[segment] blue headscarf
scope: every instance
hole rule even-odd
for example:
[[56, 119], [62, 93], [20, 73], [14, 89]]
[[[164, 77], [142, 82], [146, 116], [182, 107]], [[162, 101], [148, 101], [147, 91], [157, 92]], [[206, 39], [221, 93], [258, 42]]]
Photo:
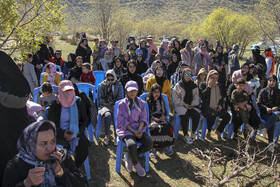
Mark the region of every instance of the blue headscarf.
[[[27, 163], [36, 167], [38, 167], [40, 160], [37, 158], [36, 153], [36, 143], [38, 130], [43, 124], [48, 123], [52, 125], [55, 129], [54, 133], [56, 138], [56, 128], [54, 123], [50, 121], [46, 120], [43, 121], [35, 122], [26, 127], [18, 140], [17, 145], [19, 152], [17, 156]], [[44, 173], [44, 179], [43, 183], [40, 184], [40, 187], [56, 186], [55, 175], [52, 169], [51, 164], [50, 162], [44, 165], [45, 169], [46, 169]]]

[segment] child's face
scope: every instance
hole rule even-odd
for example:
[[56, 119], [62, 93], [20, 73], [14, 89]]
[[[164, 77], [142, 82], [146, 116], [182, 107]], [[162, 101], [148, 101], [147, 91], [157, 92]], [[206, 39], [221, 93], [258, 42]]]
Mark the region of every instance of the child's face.
[[138, 91], [137, 90], [134, 90], [127, 92], [128, 97], [132, 99], [134, 99], [137, 95]]
[[245, 84], [237, 84], [237, 86], [236, 86], [239, 91], [240, 91], [244, 90], [245, 86]]
[[159, 98], [160, 94], [160, 90], [158, 89], [157, 89], [152, 92], [154, 100], [157, 100]]
[[87, 74], [89, 71], [86, 67], [82, 66], [82, 72], [85, 74]]
[[53, 94], [49, 92], [43, 92], [44, 97], [48, 98], [49, 97]]
[[46, 67], [45, 72], [49, 74], [50, 73], [50, 69], [48, 67], [47, 69]]
[[77, 59], [76, 62], [77, 67], [80, 68], [82, 67], [83, 61], [82, 59]]

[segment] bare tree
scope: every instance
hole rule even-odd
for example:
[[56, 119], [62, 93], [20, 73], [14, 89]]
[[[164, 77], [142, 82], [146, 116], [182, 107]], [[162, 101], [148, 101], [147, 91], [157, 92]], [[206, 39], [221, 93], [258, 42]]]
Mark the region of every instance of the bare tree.
[[[245, 143], [238, 143], [237, 149], [219, 144], [215, 144], [209, 149], [202, 151], [197, 148], [192, 151], [197, 155], [208, 161], [208, 175], [203, 175], [199, 173], [196, 173], [196, 179], [204, 179], [208, 181], [211, 186], [223, 186], [228, 183], [234, 180], [240, 180], [247, 183], [259, 181], [258, 180], [265, 176], [268, 173], [272, 174], [272, 182], [276, 182], [279, 177], [279, 171], [277, 171], [277, 163], [280, 155], [272, 154], [266, 154], [268, 147], [274, 145], [270, 145], [263, 149], [252, 147], [250, 147], [249, 137]], [[228, 155], [222, 153], [222, 149], [230, 150], [232, 154], [229, 156], [233, 157], [231, 161], [232, 166], [231, 171], [227, 176], [222, 177], [217, 175], [214, 170], [213, 167], [220, 162], [224, 160], [228, 159]], [[266, 163], [264, 168], [263, 166], [259, 171], [256, 166], [254, 173], [248, 176], [248, 170], [252, 170], [253, 166], [255, 166], [262, 163]]]
[[260, 0], [260, 3], [255, 5], [254, 17], [257, 19], [257, 22], [261, 30], [262, 35], [264, 38], [268, 38], [271, 42], [273, 42], [274, 47], [278, 44], [275, 42], [276, 38], [280, 36], [279, 34], [280, 32], [280, 0]]

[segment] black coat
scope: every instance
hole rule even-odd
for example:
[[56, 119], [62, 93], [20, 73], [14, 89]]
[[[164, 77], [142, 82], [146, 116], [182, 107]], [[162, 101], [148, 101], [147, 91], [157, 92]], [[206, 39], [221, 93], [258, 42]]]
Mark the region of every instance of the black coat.
[[270, 98], [269, 96], [269, 92], [270, 94], [269, 87], [266, 87], [261, 90], [258, 96], [257, 103], [260, 110], [260, 114], [262, 117], [267, 114], [268, 114], [266, 109], [269, 108], [278, 107], [278, 110], [280, 110], [280, 90], [278, 88], [274, 89], [273, 94]]
[[71, 69], [69, 75], [68, 79], [71, 80], [71, 78], [75, 78], [78, 82], [79, 81], [82, 74], [82, 68], [80, 68], [76, 66], [75, 67]]
[[90, 57], [92, 53], [92, 50], [91, 49], [87, 44], [86, 48], [87, 49], [85, 49], [79, 45], [78, 46], [75, 53], [77, 56], [81, 56], [83, 58], [83, 62], [86, 62], [91, 63], [90, 58]]
[[141, 76], [135, 73], [134, 75], [133, 73], [133, 75], [128, 72], [129, 73], [124, 74], [120, 80], [121, 84], [122, 82], [123, 88], [125, 88], [125, 84], [129, 81], [132, 80], [136, 82], [137, 82], [138, 86], [138, 94], [136, 95], [140, 96], [143, 92], [143, 81]]
[[[27, 163], [19, 157], [16, 156], [8, 162], [5, 172], [3, 180], [2, 187], [23, 187], [25, 186], [23, 182], [27, 178], [29, 170], [34, 168], [34, 166]], [[62, 167], [64, 171], [64, 175], [60, 177], [56, 177], [55, 179], [58, 186], [63, 186], [84, 187], [86, 183], [87, 185], [87, 180], [86, 178], [75, 165], [71, 157], [67, 154], [65, 159], [62, 163]]]
[[[57, 144], [60, 144], [68, 148], [69, 148], [69, 144], [64, 137], [64, 133], [65, 131], [60, 128], [61, 109], [61, 105], [59, 101], [57, 100], [55, 101], [53, 101], [50, 106], [48, 112], [47, 119], [54, 122], [56, 126], [57, 132]], [[86, 112], [86, 110], [84, 104], [81, 100], [82, 99], [79, 99], [76, 101], [78, 109], [79, 125], [79, 132], [78, 137], [80, 138], [88, 144], [89, 147], [90, 143], [88, 139], [86, 137], [84, 133], [85, 128], [89, 125], [90, 121]]]
[[[210, 106], [211, 92], [211, 88], [207, 86], [206, 82], [201, 82], [203, 83], [200, 83], [199, 87], [199, 91], [202, 102], [202, 107], [208, 107]], [[219, 102], [219, 105], [223, 106], [224, 102], [224, 95], [222, 95], [222, 97]], [[220, 89], [221, 94], [223, 94], [222, 89], [220, 84], [218, 82], [218, 85]]]
[[167, 68], [167, 72], [168, 78], [170, 81], [170, 77], [175, 73], [179, 63], [179, 61], [175, 62], [171, 61], [168, 65]]

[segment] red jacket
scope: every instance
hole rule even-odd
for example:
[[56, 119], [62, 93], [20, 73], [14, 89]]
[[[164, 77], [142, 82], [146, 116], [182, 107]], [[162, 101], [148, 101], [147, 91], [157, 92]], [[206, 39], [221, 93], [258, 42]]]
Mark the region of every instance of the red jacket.
[[[58, 61], [54, 58], [56, 57], [51, 57], [50, 60], [50, 62], [54, 63], [54, 64], [59, 65], [62, 69], [63, 67], [63, 65], [65, 61], [61, 58], [59, 62], [56, 62]], [[59, 63], [60, 64], [58, 64], [58, 63]]]
[[92, 70], [88, 70], [90, 71], [86, 74], [84, 73], [82, 73], [81, 78], [81, 82], [84, 82], [89, 83], [93, 85], [95, 85], [95, 78], [93, 74], [92, 75]]

